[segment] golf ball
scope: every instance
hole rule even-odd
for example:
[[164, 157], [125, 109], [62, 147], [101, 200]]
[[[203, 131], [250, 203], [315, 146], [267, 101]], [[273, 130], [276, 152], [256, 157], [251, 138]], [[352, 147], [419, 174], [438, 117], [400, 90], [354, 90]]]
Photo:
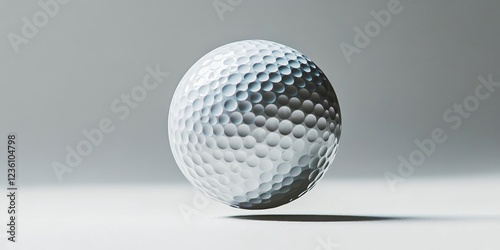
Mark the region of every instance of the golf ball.
[[168, 119], [168, 132], [171, 149], [178, 166], [189, 182], [209, 197], [233, 207], [245, 209], [265, 209], [280, 206], [300, 197], [314, 186], [332, 163], [337, 151], [341, 130], [341, 115], [338, 101], [333, 87], [323, 72], [307, 57], [293, 48], [274, 42], [262, 40], [246, 40], [228, 44], [215, 49], [198, 60], [187, 72], [178, 85], [172, 99]]

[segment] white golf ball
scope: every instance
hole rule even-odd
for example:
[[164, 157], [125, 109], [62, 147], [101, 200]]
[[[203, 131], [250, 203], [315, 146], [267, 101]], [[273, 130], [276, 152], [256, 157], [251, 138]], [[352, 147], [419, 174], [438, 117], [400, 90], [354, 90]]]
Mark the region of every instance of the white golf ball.
[[168, 131], [171, 150], [180, 169], [191, 184], [213, 199], [234, 207], [246, 209], [263, 209], [277, 207], [298, 198], [311, 189], [324, 174], [333, 161], [337, 151], [341, 130], [341, 115], [338, 101], [333, 87], [319, 67], [303, 54], [292, 48], [275, 42], [260, 40], [247, 40], [228, 44], [215, 49], [198, 60], [182, 78], [173, 96], [168, 117]]

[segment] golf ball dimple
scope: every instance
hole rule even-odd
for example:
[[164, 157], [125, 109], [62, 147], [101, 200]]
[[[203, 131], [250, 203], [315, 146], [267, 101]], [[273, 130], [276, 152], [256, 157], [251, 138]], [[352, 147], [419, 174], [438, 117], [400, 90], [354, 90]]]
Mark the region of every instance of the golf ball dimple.
[[341, 117], [339, 105], [334, 89], [324, 73], [308, 58], [296, 50], [275, 42], [260, 40], [245, 40], [224, 45], [206, 54], [189, 69], [178, 85], [171, 102], [168, 120], [168, 131], [171, 150], [180, 169], [191, 184], [210, 197], [233, 207], [248, 209], [265, 209], [280, 206], [300, 197], [315, 185], [331, 164], [337, 151], [341, 130]]

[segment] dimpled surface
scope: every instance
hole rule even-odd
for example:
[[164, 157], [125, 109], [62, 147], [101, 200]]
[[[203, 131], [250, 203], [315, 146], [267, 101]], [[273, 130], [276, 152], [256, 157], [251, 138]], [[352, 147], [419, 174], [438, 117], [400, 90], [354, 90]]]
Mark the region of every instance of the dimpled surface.
[[336, 154], [341, 130], [341, 118], [339, 104], [332, 85], [322, 71], [308, 58], [296, 50], [275, 42], [260, 40], [247, 40], [227, 44], [210, 52], [195, 63], [184, 76], [176, 89], [171, 103], [168, 122], [168, 129], [170, 144], [174, 157], [181, 171], [192, 184], [204, 193], [216, 200], [234, 207], [246, 209], [263, 209], [276, 207], [287, 203], [299, 197], [311, 189], [323, 175], [332, 162]]

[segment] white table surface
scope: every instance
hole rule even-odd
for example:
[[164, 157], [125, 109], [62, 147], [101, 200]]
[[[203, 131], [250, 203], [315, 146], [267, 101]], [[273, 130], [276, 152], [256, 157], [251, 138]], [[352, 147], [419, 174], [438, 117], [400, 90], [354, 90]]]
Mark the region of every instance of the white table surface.
[[[275, 209], [255, 211], [234, 209], [213, 201], [207, 201], [188, 185], [110, 185], [23, 187], [19, 190], [19, 201], [18, 242], [7, 242], [5, 233], [0, 234], [0, 249], [72, 249], [303, 249], [463, 249], [486, 250], [500, 249], [500, 176], [475, 176], [467, 178], [419, 180], [411, 178], [397, 186], [393, 193], [383, 178], [376, 180], [322, 180], [313, 190], [294, 202]], [[180, 208], [193, 213], [182, 216]], [[1, 199], [1, 208], [6, 208], [5, 199]], [[5, 212], [2, 218], [6, 222], [7, 217]]]

